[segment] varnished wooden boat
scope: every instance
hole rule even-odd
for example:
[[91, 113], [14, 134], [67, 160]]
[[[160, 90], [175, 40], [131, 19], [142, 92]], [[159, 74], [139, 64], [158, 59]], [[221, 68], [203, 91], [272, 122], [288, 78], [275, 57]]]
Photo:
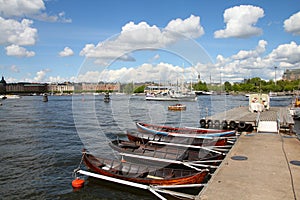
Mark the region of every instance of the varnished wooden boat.
[[127, 137], [129, 141], [138, 142], [142, 144], [144, 144], [153, 141], [162, 142], [173, 143], [190, 145], [203, 146], [223, 146], [227, 145], [227, 139], [226, 137], [222, 138], [202, 138], [182, 137], [168, 136], [153, 134], [148, 133], [144, 133], [137, 131], [131, 130], [127, 130]]
[[115, 150], [119, 152], [130, 153], [130, 154], [141, 155], [146, 157], [150, 157], [162, 159], [182, 161], [192, 161], [209, 160], [222, 159], [224, 155], [221, 153], [216, 153], [215, 151], [205, 148], [206, 147], [196, 149], [194, 148], [187, 148], [175, 146], [166, 145], [150, 144], [138, 144], [133, 142], [121, 140], [114, 140], [108, 144]]
[[106, 159], [96, 157], [86, 152], [83, 152], [83, 160], [86, 166], [92, 171], [99, 174], [106, 176], [138, 183], [150, 185], [173, 185], [194, 184], [198, 184], [204, 181], [208, 174], [208, 170], [206, 169], [199, 171], [192, 169], [183, 169], [163, 168], [159, 168], [152, 166], [143, 165], [135, 163], [126, 162], [122, 162], [118, 160]]
[[168, 106], [168, 110], [175, 111], [181, 111], [186, 110], [186, 105], [180, 104], [174, 104], [176, 105], [172, 105]]
[[139, 131], [154, 134], [172, 136], [182, 136], [186, 135], [186, 137], [191, 137], [191, 135], [193, 135], [192, 137], [196, 138], [215, 137], [224, 137], [235, 136], [237, 131], [233, 130], [229, 131], [225, 130], [213, 129], [193, 128], [183, 128], [166, 126], [154, 125], [145, 123], [137, 122], [136, 125]]

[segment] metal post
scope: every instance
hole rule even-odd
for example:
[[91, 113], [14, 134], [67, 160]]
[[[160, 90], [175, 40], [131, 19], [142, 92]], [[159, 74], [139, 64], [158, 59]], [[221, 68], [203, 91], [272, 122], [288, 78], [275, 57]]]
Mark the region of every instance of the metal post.
[[275, 70], [275, 87], [276, 85], [276, 74], [277, 66], [274, 66]]

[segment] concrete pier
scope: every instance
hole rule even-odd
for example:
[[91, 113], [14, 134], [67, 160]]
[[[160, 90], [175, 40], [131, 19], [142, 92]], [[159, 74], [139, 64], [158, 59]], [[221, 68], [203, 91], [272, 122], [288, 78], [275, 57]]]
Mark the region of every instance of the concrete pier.
[[[201, 200], [241, 200], [239, 199], [248, 200], [293, 200], [300, 199], [300, 166], [291, 164], [290, 161], [300, 161], [300, 141], [295, 137], [286, 137], [280, 134], [264, 133], [253, 133], [249, 135], [244, 134], [240, 136], [238, 140], [219, 168], [214, 174], [205, 188], [201, 192], [196, 199]], [[233, 160], [231, 156], [245, 156], [248, 160]]]

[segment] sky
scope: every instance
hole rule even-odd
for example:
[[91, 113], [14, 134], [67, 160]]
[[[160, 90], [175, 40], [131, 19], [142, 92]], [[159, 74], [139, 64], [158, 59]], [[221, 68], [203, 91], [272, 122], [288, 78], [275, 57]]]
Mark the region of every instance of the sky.
[[280, 80], [285, 70], [300, 69], [300, 0], [283, 1], [257, 0], [213, 0], [209, 1], [197, 0], [153, 0], [149, 1], [131, 0], [112, 0], [108, 1], [100, 0], [0, 0], [0, 73], [8, 83], [17, 82], [51, 83], [68, 81], [75, 82], [139, 82], [150, 81], [170, 83], [180, 80], [195, 82], [199, 80], [207, 82], [239, 82], [247, 78], [259, 77], [265, 80]]

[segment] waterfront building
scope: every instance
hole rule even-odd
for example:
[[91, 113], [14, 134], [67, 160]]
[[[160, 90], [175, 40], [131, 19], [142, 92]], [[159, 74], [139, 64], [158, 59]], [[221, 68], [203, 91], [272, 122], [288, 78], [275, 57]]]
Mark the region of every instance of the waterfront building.
[[120, 87], [120, 85], [119, 84], [111, 83], [82, 83], [82, 91], [85, 92], [93, 92], [102, 91], [100, 92], [109, 91], [119, 91]]
[[48, 92], [55, 93], [73, 93], [75, 89], [75, 88], [74, 84], [69, 82], [64, 82], [66, 83], [53, 83], [48, 85], [47, 88]]
[[295, 69], [291, 70], [287, 69], [284, 73], [282, 78], [283, 80], [287, 80], [291, 81], [300, 79], [300, 69]]
[[47, 84], [31, 83], [24, 82], [20, 82], [18, 83], [12, 83], [6, 84], [6, 92], [9, 93], [13, 94], [20, 93], [27, 94], [34, 93], [38, 93], [38, 94], [47, 92]]

